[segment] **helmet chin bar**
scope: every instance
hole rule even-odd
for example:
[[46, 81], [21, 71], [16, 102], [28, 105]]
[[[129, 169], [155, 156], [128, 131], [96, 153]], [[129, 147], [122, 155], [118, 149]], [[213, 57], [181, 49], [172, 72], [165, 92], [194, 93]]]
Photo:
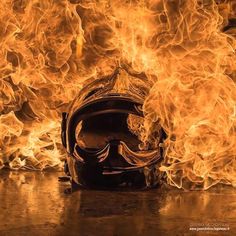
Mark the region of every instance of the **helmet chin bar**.
[[[135, 96], [128, 94], [116, 93], [112, 91], [105, 92], [97, 91], [99, 92], [86, 97], [81, 95], [77, 106], [75, 100], [72, 104], [68, 113], [63, 113], [62, 126], [62, 142], [68, 153], [66, 165], [66, 172], [72, 177], [72, 183], [94, 188], [101, 187], [117, 187], [126, 186], [139, 187], [143, 188], [156, 186], [159, 182], [162, 175], [159, 171], [159, 167], [161, 159], [161, 146], [155, 149], [145, 150], [140, 150], [136, 144], [140, 142], [136, 136], [130, 132], [129, 128], [124, 128], [125, 124], [127, 127], [127, 117], [132, 114], [138, 117], [143, 117], [142, 108], [142, 100]], [[90, 136], [82, 135], [78, 137], [77, 128], [80, 123], [81, 125], [80, 133], [87, 132]], [[92, 136], [93, 145], [88, 142], [84, 145], [81, 145], [81, 139], [91, 139]], [[108, 133], [102, 132], [109, 126]], [[113, 123], [110, 126], [108, 124], [109, 122]], [[119, 136], [120, 131], [124, 132]], [[114, 138], [110, 133], [114, 134]], [[161, 141], [161, 137], [157, 138]]]

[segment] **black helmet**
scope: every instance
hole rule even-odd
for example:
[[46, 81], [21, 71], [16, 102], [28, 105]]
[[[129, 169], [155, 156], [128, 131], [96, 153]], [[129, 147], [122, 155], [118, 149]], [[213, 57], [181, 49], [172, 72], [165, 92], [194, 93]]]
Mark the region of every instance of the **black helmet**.
[[[158, 170], [161, 158], [161, 149], [160, 145], [143, 150], [138, 136], [129, 125], [129, 120], [133, 118], [133, 122], [141, 122], [143, 119], [142, 104], [147, 93], [148, 89], [148, 81], [143, 74], [138, 74], [123, 68], [118, 68], [112, 75], [96, 80], [84, 87], [72, 103], [68, 113], [63, 113], [62, 128], [62, 142], [68, 153], [65, 169], [66, 174], [70, 175], [74, 184], [92, 187], [119, 187], [123, 186], [144, 187], [152, 187], [158, 184], [161, 175]], [[162, 139], [162, 132], [160, 129], [158, 140], [159, 145]]]

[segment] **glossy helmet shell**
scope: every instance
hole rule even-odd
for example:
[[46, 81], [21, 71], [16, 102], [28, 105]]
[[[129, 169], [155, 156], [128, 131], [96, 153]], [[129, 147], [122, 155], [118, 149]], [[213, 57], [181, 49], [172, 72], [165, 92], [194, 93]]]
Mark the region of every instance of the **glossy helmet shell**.
[[[128, 116], [132, 115], [143, 118], [142, 105], [145, 97], [148, 91], [148, 83], [145, 77], [141, 74], [136, 74], [124, 69], [119, 68], [111, 75], [94, 81], [85, 86], [74, 100], [71, 105], [67, 113], [63, 113], [62, 130], [62, 142], [68, 153], [66, 168], [66, 172], [71, 176], [74, 183], [91, 187], [113, 187], [120, 186], [151, 187], [157, 185], [161, 176], [158, 170], [161, 158], [161, 151], [159, 147], [154, 150], [138, 151], [133, 148], [136, 144], [137, 148], [140, 142], [136, 136], [130, 133], [125, 124]], [[109, 146], [109, 152], [105, 156], [100, 154]], [[160, 143], [162, 134], [160, 130], [159, 141]], [[79, 133], [83, 135], [78, 135], [78, 126], [80, 126]], [[132, 151], [127, 147], [132, 145]], [[123, 85], [121, 79], [124, 78]], [[86, 145], [81, 147], [81, 143]], [[112, 137], [110, 141], [108, 137]], [[152, 158], [145, 158], [147, 156]]]

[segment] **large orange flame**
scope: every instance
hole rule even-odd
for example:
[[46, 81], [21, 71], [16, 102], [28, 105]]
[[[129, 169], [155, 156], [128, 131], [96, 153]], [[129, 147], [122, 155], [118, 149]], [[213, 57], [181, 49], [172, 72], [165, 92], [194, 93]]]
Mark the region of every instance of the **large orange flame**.
[[61, 168], [65, 155], [60, 144], [60, 115], [86, 82], [112, 73], [117, 66], [127, 65], [136, 71], [144, 73], [149, 81], [149, 93], [144, 102], [145, 121], [143, 125], [130, 124], [130, 127], [136, 127], [140, 139], [144, 142], [151, 137], [161, 124], [168, 136], [164, 143], [165, 155], [160, 170], [166, 172], [168, 183], [179, 188], [201, 188], [206, 189], [218, 183], [236, 185], [236, 48], [236, 27], [229, 24], [229, 20], [236, 22], [236, 1], [204, 0], [145, 0], [102, 0], [96, 1], [80, 0], [43, 1], [37, 0], [28, 1], [22, 0], [3, 0], [0, 4], [0, 131], [0, 167], [9, 162], [11, 168], [44, 169], [48, 167]]

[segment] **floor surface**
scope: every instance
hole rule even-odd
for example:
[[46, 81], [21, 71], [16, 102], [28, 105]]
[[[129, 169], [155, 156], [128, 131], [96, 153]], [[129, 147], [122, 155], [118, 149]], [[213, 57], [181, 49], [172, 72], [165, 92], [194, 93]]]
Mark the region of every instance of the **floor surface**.
[[63, 194], [68, 184], [64, 183], [58, 182], [58, 177], [63, 173], [53, 172], [42, 173], [40, 172], [6, 171], [0, 171], [0, 236], [37, 235], [75, 235], [79, 236], [90, 235], [114, 236], [161, 235], [236, 235], [236, 193], [235, 189], [229, 188], [219, 188], [206, 191], [190, 191], [188, 192], [176, 189], [169, 190], [165, 189], [157, 189], [149, 191], [112, 191], [80, 190], [71, 194]]

